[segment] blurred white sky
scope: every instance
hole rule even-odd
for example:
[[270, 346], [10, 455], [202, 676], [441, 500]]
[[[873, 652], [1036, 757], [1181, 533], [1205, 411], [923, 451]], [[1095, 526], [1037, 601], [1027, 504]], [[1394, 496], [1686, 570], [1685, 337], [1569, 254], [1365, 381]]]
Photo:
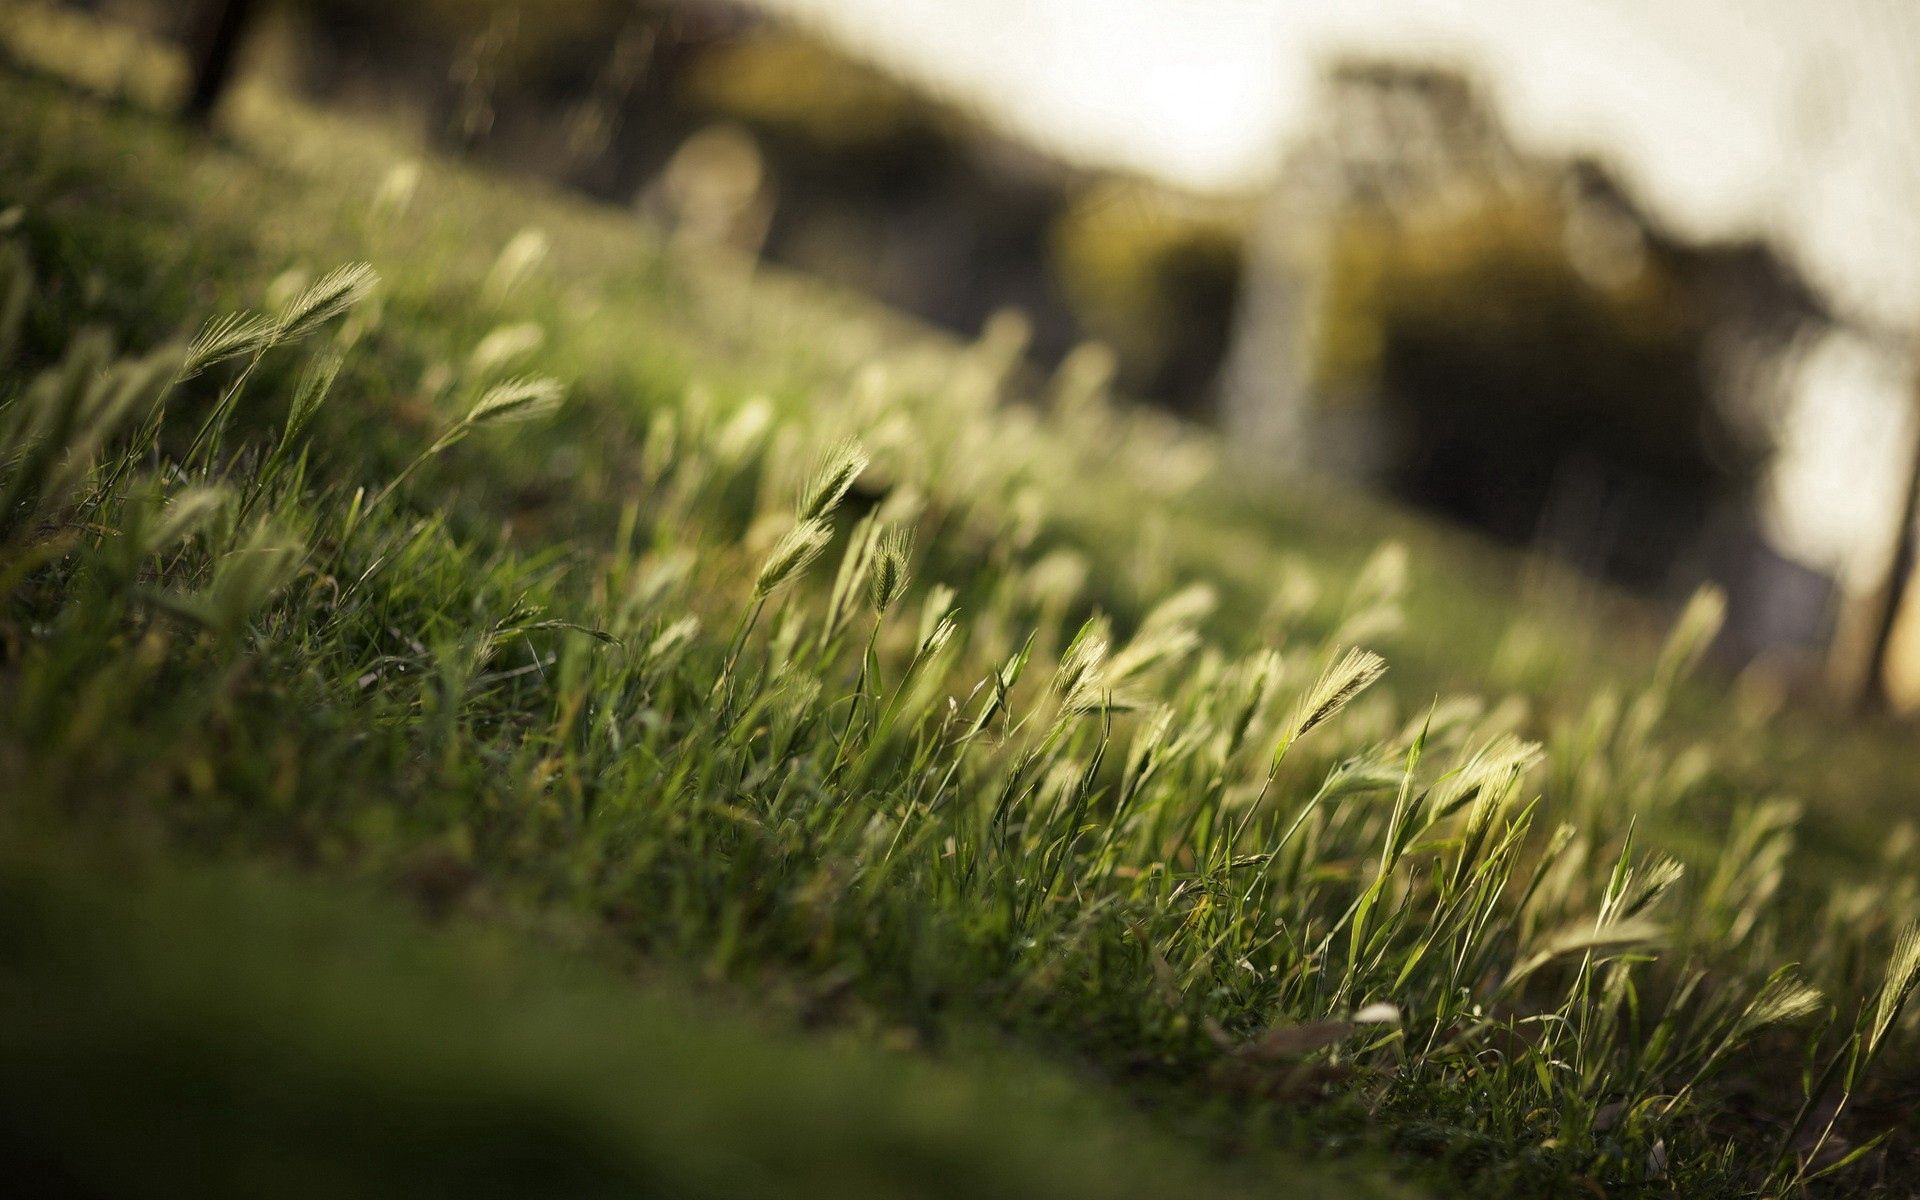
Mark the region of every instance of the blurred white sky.
[[1695, 234], [1772, 230], [1792, 245], [1810, 274], [1849, 306], [1896, 325], [1920, 318], [1920, 0], [760, 0], [770, 7], [810, 16], [856, 46], [945, 88], [1056, 148], [1087, 159], [1125, 164], [1204, 188], [1242, 187], [1261, 177], [1288, 133], [1304, 119], [1316, 64], [1341, 51], [1427, 54], [1479, 68], [1522, 139], [1545, 148], [1592, 149], [1612, 160], [1668, 220]]
[[1767, 520], [1785, 551], [1860, 584], [1876, 582], [1886, 558], [1912, 436], [1910, 335], [1920, 335], [1920, 0], [759, 0], [765, 6], [808, 17], [844, 41], [1074, 158], [1132, 167], [1202, 189], [1242, 189], [1260, 182], [1288, 138], [1306, 121], [1317, 65], [1340, 53], [1418, 55], [1476, 69], [1519, 139], [1542, 150], [1597, 152], [1664, 220], [1694, 236], [1769, 234], [1845, 313], [1873, 327], [1877, 341], [1844, 335], [1816, 350], [1801, 377], [1769, 489]]

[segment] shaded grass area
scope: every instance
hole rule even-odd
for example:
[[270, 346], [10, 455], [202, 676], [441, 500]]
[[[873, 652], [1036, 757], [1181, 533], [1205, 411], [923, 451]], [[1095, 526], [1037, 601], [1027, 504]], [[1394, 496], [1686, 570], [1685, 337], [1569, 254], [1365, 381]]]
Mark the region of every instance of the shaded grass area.
[[[443, 1039], [368, 1086], [421, 1119], [417, 1157], [374, 1147], [399, 1178], [439, 1178], [468, 1147], [415, 1079], [459, 1075], [509, 1127], [506, 1171], [577, 1158], [582, 1182], [753, 1178], [795, 1139], [832, 1149], [791, 1169], [856, 1192], [891, 1178], [1148, 1191], [1132, 1159], [1086, 1154], [974, 1177], [941, 1156], [995, 1157], [1012, 1124], [1041, 1144], [1077, 1141], [1074, 1112], [1001, 1108], [974, 1067], [981, 1028], [1088, 1070], [1195, 1144], [1252, 1158], [1271, 1191], [1277, 1151], [1397, 1156], [1403, 1172], [1518, 1195], [1578, 1188], [1733, 1195], [1832, 1166], [1871, 1137], [1888, 1092], [1858, 1067], [1898, 928], [1916, 912], [1910, 844], [1858, 849], [1893, 806], [1845, 746], [1808, 760], [1824, 773], [1849, 887], [1807, 880], [1790, 808], [1763, 803], [1798, 732], [1681, 682], [1704, 633], [1697, 620], [1671, 641], [1503, 598], [1514, 568], [1468, 543], [1354, 501], [1250, 496], [1216, 471], [1213, 447], [1064, 376], [1041, 405], [1015, 396], [1004, 336], [963, 349], [799, 282], [672, 262], [628, 219], [434, 163], [414, 173], [379, 136], [254, 93], [230, 143], [209, 146], [48, 77], [2, 79], [1, 202], [35, 282], [24, 360], [124, 380], [141, 368], [74, 332], [95, 323], [143, 349], [235, 308], [291, 313], [325, 267], [368, 256], [384, 282], [299, 338], [270, 330], [172, 391], [162, 417], [117, 428], [83, 487], [10, 532], [0, 771], [42, 828], [130, 827], [147, 852], [282, 863], [510, 931], [574, 930], [578, 956], [799, 992], [805, 1011], [942, 1054], [946, 1069], [887, 1056], [865, 1071], [947, 1071], [958, 1115], [923, 1126], [908, 1176], [873, 1176], [896, 1087], [816, 1064], [872, 1052], [743, 1039], [729, 1052], [663, 1007], [650, 1040], [685, 1038], [738, 1067], [697, 1098], [723, 1133], [697, 1145], [648, 1112], [619, 1117], [585, 1033], [548, 1076]], [[282, 883], [228, 880], [207, 909], [316, 905], [382, 968], [278, 1033], [353, 1089], [387, 1042], [362, 1042], [350, 1016], [392, 1007], [422, 1029], [509, 1020], [408, 974], [432, 940]], [[186, 1015], [134, 1043], [189, 1046], [325, 976], [236, 926], [230, 971], [139, 972], [76, 1015], [43, 1071], [130, 1012], [184, 989]], [[172, 942], [201, 917], [132, 928], [86, 858], [23, 881], [40, 946], [74, 940], [74, 959], [23, 958], [18, 978], [59, 977], [82, 996], [102, 964]], [[290, 1125], [271, 1097], [200, 1110], [224, 1138], [247, 1111]], [[493, 429], [554, 399], [532, 368], [568, 379], [570, 398], [543, 422]], [[782, 1086], [767, 1121], [734, 1119], [760, 1072]], [[1144, 1153], [1189, 1188], [1206, 1168], [1159, 1141]], [[1387, 649], [1395, 674], [1374, 688], [1349, 642]], [[832, 1130], [787, 1138], [784, 1109], [819, 1109]], [[1853, 1097], [1834, 1137], [1816, 1138], [1844, 1074]], [[522, 978], [508, 950], [454, 979]], [[156, 1073], [192, 1078], [211, 1050]], [[1465, 679], [1494, 697], [1433, 696]], [[883, 604], [876, 578], [915, 580]]]
[[1228, 1173], [1121, 1110], [1089, 1100], [1086, 1085], [984, 1043], [944, 1065], [852, 1035], [804, 1037], [733, 998], [656, 980], [635, 985], [568, 954], [470, 921], [429, 936], [376, 892], [288, 882], [254, 869], [157, 863], [121, 849], [57, 850], [12, 828], [0, 875], [0, 1142], [14, 1195], [275, 1196], [1122, 1196], [1205, 1187], [1211, 1195], [1255, 1194], [1254, 1182], [1312, 1195], [1386, 1194], [1379, 1188], [1270, 1161]]

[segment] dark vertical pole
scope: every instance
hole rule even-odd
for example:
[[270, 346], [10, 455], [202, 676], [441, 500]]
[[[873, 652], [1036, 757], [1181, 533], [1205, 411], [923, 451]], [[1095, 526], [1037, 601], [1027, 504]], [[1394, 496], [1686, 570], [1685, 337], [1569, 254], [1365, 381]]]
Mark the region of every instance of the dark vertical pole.
[[[1917, 438], [1903, 495], [1893, 557], [1886, 584], [1881, 590], [1881, 607], [1875, 614], [1871, 629], [1861, 700], [1863, 707], [1876, 708], [1886, 703], [1888, 658], [1920, 557], [1920, 530], [1916, 530], [1916, 519], [1920, 517], [1920, 439]], [[1920, 414], [1920, 392], [1916, 393], [1915, 413]]]
[[192, 28], [189, 46], [192, 74], [181, 112], [183, 119], [198, 126], [207, 124], [231, 81], [242, 36], [257, 7], [257, 0], [202, 0]]

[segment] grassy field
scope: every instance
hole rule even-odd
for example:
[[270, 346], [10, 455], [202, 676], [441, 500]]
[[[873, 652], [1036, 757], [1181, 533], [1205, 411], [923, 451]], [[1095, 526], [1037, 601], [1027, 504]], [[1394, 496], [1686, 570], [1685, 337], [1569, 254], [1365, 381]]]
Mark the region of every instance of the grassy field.
[[0, 1000], [0, 1144], [56, 1192], [700, 1194], [1241, 1194], [1740, 1195], [1913, 1190], [1914, 986], [1920, 977], [1914, 751], [1899, 730], [1845, 727], [1694, 671], [1717, 614], [1702, 596], [1665, 635], [1639, 610], [1357, 498], [1231, 475], [1208, 438], [1116, 403], [1086, 369], [1027, 387], [1008, 326], [964, 347], [809, 282], [675, 258], [633, 217], [428, 159], [396, 131], [248, 90], [219, 139], [192, 137], [151, 114], [172, 64], [137, 38], [13, 9], [0, 88]]

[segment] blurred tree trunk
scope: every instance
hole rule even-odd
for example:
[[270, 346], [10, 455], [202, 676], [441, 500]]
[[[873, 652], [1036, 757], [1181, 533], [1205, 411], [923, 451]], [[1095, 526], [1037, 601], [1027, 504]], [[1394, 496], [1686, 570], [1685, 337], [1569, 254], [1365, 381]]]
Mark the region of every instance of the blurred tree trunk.
[[260, 7], [256, 0], [200, 0], [189, 31], [188, 53], [190, 58], [191, 78], [181, 111], [182, 119], [196, 125], [207, 125], [232, 80], [242, 36]]
[[[1892, 559], [1870, 630], [1861, 698], [1862, 706], [1871, 709], [1884, 708], [1889, 700], [1889, 658], [1920, 559], [1920, 529], [1915, 528], [1920, 516], [1920, 438], [1916, 438], [1912, 459], [1909, 464]], [[1920, 384], [1916, 384], [1915, 411], [1920, 413]]]

